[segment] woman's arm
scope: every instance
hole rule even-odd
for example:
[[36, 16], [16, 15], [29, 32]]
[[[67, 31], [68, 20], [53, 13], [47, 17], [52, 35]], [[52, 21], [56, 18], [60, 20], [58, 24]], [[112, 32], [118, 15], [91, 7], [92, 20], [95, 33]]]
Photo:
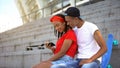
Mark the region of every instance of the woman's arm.
[[45, 42], [46, 49], [47, 48], [49, 49], [53, 52], [53, 54], [56, 48], [55, 47], [54, 48], [55, 44], [51, 42], [46, 41], [48, 42]]
[[65, 55], [67, 51], [71, 45], [72, 44], [72, 40], [68, 39], [65, 39], [62, 46], [60, 51], [48, 60], [51, 61], [53, 61], [58, 59]]

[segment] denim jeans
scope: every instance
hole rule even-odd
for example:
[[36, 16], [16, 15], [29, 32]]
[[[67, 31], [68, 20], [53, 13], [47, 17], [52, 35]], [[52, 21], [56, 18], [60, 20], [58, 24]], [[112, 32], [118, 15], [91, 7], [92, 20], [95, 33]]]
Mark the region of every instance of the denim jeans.
[[93, 61], [93, 62], [82, 65], [82, 67], [80, 68], [100, 68], [100, 64], [99, 60], [97, 60]]
[[85, 64], [80, 67], [79, 64], [79, 62], [83, 59], [77, 59], [75, 60], [74, 60], [70, 62], [64, 63], [54, 65], [53, 64], [51, 68], [100, 68], [100, 62], [97, 60], [93, 61], [93, 62]]
[[65, 67], [66, 65], [65, 64], [69, 62], [71, 62], [75, 60], [71, 57], [67, 55], [64, 56], [57, 60], [52, 62], [52, 64], [51, 68], [67, 68]]

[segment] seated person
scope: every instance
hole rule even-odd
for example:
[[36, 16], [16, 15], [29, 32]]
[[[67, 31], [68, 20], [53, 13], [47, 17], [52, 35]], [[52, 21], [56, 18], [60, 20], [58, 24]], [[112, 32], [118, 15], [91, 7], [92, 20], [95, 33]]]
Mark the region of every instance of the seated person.
[[50, 20], [54, 26], [54, 27], [56, 31], [55, 33], [57, 34], [58, 38], [56, 45], [56, 48], [47, 44], [46, 45], [47, 48], [51, 49], [54, 54], [51, 58], [45, 61], [43, 61], [33, 67], [34, 68], [56, 68], [57, 63], [58, 64], [65, 63], [73, 61], [73, 59], [77, 51], [77, 41], [76, 36], [74, 32], [71, 28], [72, 27], [68, 26], [66, 20], [65, 22], [65, 18], [64, 15], [60, 14], [56, 14], [58, 15], [53, 16]]

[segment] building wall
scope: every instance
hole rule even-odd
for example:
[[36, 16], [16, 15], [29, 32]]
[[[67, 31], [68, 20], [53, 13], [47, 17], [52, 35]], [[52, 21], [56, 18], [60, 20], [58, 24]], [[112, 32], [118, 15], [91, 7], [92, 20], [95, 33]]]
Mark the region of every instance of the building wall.
[[[50, 23], [49, 20], [50, 17], [46, 17], [23, 25], [24, 26], [21, 26], [12, 30], [10, 30], [0, 34], [0, 68], [30, 68], [34, 65], [41, 61], [41, 60], [45, 60], [49, 58], [52, 54], [50, 50], [46, 49], [39, 49], [35, 48], [31, 51], [26, 51], [26, 47], [32, 45], [39, 45], [43, 43], [47, 40], [49, 40], [55, 43], [56, 41], [56, 37], [54, 36], [53, 27]], [[95, 23], [99, 28], [102, 33], [106, 41], [107, 39], [107, 35], [111, 33], [112, 34], [113, 34], [115, 39], [119, 41], [120, 41], [120, 28], [119, 30], [120, 24], [120, 1], [118, 0], [107, 0], [103, 1], [96, 3], [83, 6], [76, 6], [80, 9], [81, 13], [81, 17], [85, 20]], [[120, 60], [120, 44], [117, 46], [113, 46], [113, 50], [111, 58], [110, 63], [113, 67], [114, 68], [120, 68], [119, 62]]]
[[15, 0], [15, 2], [21, 15], [21, 17], [23, 21], [24, 24], [38, 19], [40, 18], [40, 12], [38, 10], [40, 9], [38, 5], [37, 0]]
[[[29, 22], [29, 20], [27, 16], [26, 15], [28, 14], [26, 10], [27, 9], [24, 4], [25, 1], [19, 0], [15, 0], [15, 2], [19, 11], [20, 14], [22, 19], [23, 23], [25, 23]], [[25, 8], [26, 8], [26, 9], [25, 10]]]
[[[68, 7], [73, 6], [75, 6], [79, 4], [77, 3], [82, 3], [89, 2], [89, 0], [15, 0], [16, 4], [21, 15], [21, 17], [23, 21], [24, 25], [26, 23], [28, 23], [41, 18], [46, 17], [53, 15], [57, 13], [59, 13], [64, 12], [62, 11]], [[97, 0], [100, 1], [102, 0]]]

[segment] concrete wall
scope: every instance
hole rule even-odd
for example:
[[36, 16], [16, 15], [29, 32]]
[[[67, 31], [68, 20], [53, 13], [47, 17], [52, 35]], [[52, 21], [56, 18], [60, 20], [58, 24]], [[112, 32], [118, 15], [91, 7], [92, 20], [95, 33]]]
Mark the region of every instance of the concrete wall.
[[46, 60], [48, 57], [49, 59], [52, 54], [52, 52], [50, 50], [46, 49], [41, 49], [41, 50], [36, 47], [32, 49], [34, 50], [32, 51], [26, 51], [26, 47], [28, 46], [35, 45], [40, 45], [46, 41], [47, 40], [49, 40], [55, 43], [56, 41], [56, 37], [54, 36], [53, 27], [51, 23], [49, 22], [49, 18], [44, 18], [39, 20], [38, 20], [34, 22], [28, 23], [24, 25], [19, 27], [12, 30], [10, 30], [0, 34], [0, 68], [30, 68], [35, 64], [36, 64], [42, 60]]
[[[26, 51], [26, 46], [33, 45], [38, 45], [44, 43], [44, 41], [49, 40], [53, 42], [56, 42], [56, 37], [54, 36], [53, 27], [50, 23], [49, 21], [49, 17], [48, 17], [29, 23], [28, 23], [24, 25], [19, 27], [12, 30], [10, 30], [0, 34], [0, 68], [30, 68], [35, 64], [36, 64], [42, 60], [45, 60], [49, 58], [52, 54], [49, 49], [40, 50], [36, 48], [35, 48], [31, 51]], [[79, 10], [80, 8], [82, 18], [85, 20], [95, 23], [100, 29], [106, 41], [107, 39], [107, 35], [110, 33], [114, 35], [114, 38], [120, 41], [120, 28], [119, 30], [120, 24], [120, 0], [106, 0], [104, 1], [103, 1], [96, 3], [83, 6], [78, 6]], [[113, 53], [112, 54], [110, 63], [113, 67], [114, 68], [120, 68], [120, 66], [118, 62], [120, 61], [120, 45], [119, 45], [115, 47], [114, 45], [113, 49]]]

